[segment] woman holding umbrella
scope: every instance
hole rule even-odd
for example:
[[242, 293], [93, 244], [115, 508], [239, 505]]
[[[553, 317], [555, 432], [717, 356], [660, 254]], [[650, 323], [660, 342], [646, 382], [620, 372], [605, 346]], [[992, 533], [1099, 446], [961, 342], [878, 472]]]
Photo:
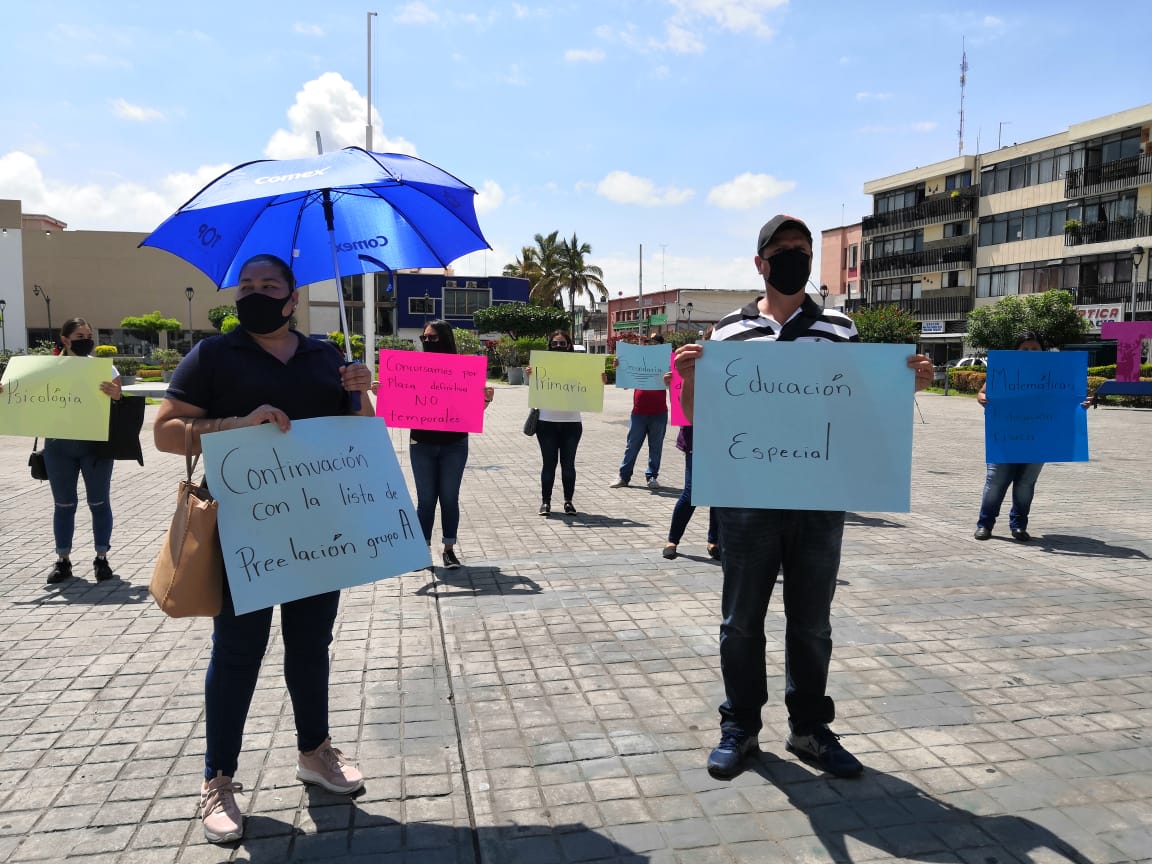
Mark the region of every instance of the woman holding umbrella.
[[[160, 451], [184, 454], [187, 439], [196, 453], [200, 451], [200, 435], [270, 422], [287, 432], [293, 420], [356, 413], [372, 416], [369, 370], [359, 364], [349, 364], [333, 346], [298, 334], [290, 326], [299, 299], [292, 271], [284, 261], [272, 255], [258, 255], [245, 262], [240, 270], [235, 304], [241, 325], [230, 333], [199, 342], [177, 368], [154, 425], [155, 443]], [[205, 680], [206, 755], [200, 807], [205, 836], [212, 842], [230, 842], [243, 836], [243, 820], [234, 795], [241, 787], [234, 781], [246, 718], [269, 637], [272, 617], [271, 608], [237, 616], [225, 581], [223, 608], [213, 621], [213, 649]], [[328, 720], [329, 647], [339, 604], [338, 590], [281, 604], [281, 623], [285, 649], [284, 676], [293, 704], [299, 752], [296, 777], [338, 793], [350, 794], [363, 787], [363, 776], [330, 742]], [[356, 410], [351, 394], [361, 394]]]

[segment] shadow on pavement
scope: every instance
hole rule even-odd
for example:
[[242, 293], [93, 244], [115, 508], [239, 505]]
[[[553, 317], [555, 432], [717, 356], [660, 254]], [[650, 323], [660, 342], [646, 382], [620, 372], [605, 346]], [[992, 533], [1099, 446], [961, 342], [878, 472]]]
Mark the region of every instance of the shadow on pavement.
[[1098, 539], [1071, 535], [1045, 534], [1035, 538], [1033, 544], [1045, 550], [1056, 554], [1123, 558], [1148, 560], [1149, 556], [1141, 550], [1132, 548], [1112, 545]]
[[900, 860], [946, 864], [968, 864], [973, 861], [996, 861], [993, 851], [1004, 850], [1022, 861], [1031, 860], [1032, 850], [1049, 850], [1060, 858], [1047, 857], [1043, 860], [1062, 860], [1079, 864], [1093, 864], [1089, 859], [1050, 830], [1034, 822], [1017, 816], [982, 816], [938, 800], [912, 784], [890, 774], [865, 768], [865, 773], [856, 779], [829, 781], [829, 777], [765, 751], [749, 768], [784, 792], [794, 806], [808, 817], [815, 837], [823, 844], [832, 862], [850, 864], [854, 861], [847, 847], [848, 837]]
[[635, 528], [647, 528], [652, 527], [648, 524], [625, 518], [614, 518], [591, 513], [579, 512], [575, 514], [566, 514], [554, 510], [548, 518], [551, 520], [567, 522], [575, 526], [586, 527], [612, 527]]
[[249, 862], [253, 864], [279, 864], [290, 861], [421, 861], [478, 864], [482, 861], [505, 862], [609, 861], [615, 864], [646, 864], [650, 857], [635, 852], [581, 823], [557, 825], [524, 825], [471, 828], [420, 822], [400, 823], [391, 818], [366, 812], [347, 798], [309, 790], [307, 810], [316, 831], [306, 833], [286, 821], [257, 813], [246, 819], [244, 840], [214, 847], [204, 841], [204, 854], [195, 856], [198, 862]]
[[499, 567], [466, 566], [453, 570], [436, 568], [436, 579], [416, 590], [417, 595], [428, 595], [436, 593], [442, 596], [466, 595], [471, 596], [500, 595], [518, 595], [539, 594], [543, 590], [539, 584], [526, 576], [519, 574], [506, 574]]
[[858, 526], [876, 528], [906, 528], [904, 524], [895, 522], [879, 517], [863, 516], [853, 512], [847, 512], [845, 516], [845, 526]]
[[55, 603], [62, 601], [70, 604], [105, 605], [117, 605], [142, 603], [151, 599], [146, 585], [134, 585], [118, 577], [103, 583], [97, 583], [90, 579], [75, 578], [55, 585], [42, 585], [43, 594], [35, 599], [20, 601], [11, 601], [13, 606], [38, 606]]

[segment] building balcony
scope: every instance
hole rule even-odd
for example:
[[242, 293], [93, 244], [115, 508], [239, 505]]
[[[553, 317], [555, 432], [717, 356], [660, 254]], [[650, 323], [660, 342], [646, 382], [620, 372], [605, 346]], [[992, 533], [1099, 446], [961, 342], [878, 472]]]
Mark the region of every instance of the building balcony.
[[913, 206], [885, 213], [862, 217], [862, 233], [864, 237], [921, 227], [926, 225], [969, 218], [975, 215], [980, 185], [974, 185], [930, 196]]
[[928, 243], [918, 251], [867, 259], [862, 262], [862, 274], [865, 279], [871, 279], [967, 269], [973, 266], [974, 252], [973, 237], [968, 235]]
[[[1074, 292], [1076, 305], [1095, 305], [1111, 303], [1123, 303], [1127, 307], [1131, 302], [1133, 285], [1129, 282], [1085, 286], [1079, 286]], [[1139, 309], [1143, 310], [1148, 307], [1139, 305], [1152, 300], [1152, 282], [1136, 283], [1136, 298]]]
[[1152, 216], [1145, 215], [1129, 219], [1121, 219], [1083, 224], [1066, 224], [1064, 246], [1078, 246], [1152, 236]]
[[845, 312], [851, 313], [859, 311], [864, 308], [877, 308], [885, 306], [894, 306], [912, 315], [918, 320], [961, 320], [974, 308], [971, 296], [962, 296], [927, 297], [869, 302], [854, 299], [845, 303]]
[[1117, 160], [1093, 166], [1068, 171], [1065, 176], [1065, 198], [1071, 198], [1105, 193], [1129, 189], [1145, 184], [1152, 183], [1152, 153]]

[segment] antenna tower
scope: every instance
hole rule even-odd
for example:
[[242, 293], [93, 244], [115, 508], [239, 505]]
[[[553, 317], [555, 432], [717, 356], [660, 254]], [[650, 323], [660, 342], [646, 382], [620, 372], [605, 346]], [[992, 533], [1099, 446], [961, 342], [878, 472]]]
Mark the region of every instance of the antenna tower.
[[964, 39], [962, 36], [962, 61], [960, 65], [960, 102], [959, 119], [958, 142], [958, 156], [962, 156], [964, 147], [964, 105], [966, 81], [966, 74], [968, 70], [968, 66], [966, 58], [966, 49], [964, 43]]

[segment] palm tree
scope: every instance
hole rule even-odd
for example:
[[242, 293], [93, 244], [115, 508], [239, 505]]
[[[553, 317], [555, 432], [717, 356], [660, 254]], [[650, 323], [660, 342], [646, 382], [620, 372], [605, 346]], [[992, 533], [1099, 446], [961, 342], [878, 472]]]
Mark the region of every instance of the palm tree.
[[562, 243], [557, 243], [558, 231], [554, 231], [546, 236], [538, 233], [533, 237], [537, 247], [533, 250], [533, 259], [537, 267], [536, 279], [531, 288], [530, 299], [540, 306], [555, 306], [560, 304], [561, 294], [561, 286], [559, 282], [559, 272], [561, 264]]
[[574, 232], [571, 239], [562, 240], [559, 247], [559, 264], [557, 276], [557, 288], [568, 292], [570, 319], [575, 330], [575, 301], [577, 293], [586, 295], [591, 299], [608, 300], [608, 291], [603, 282], [603, 272], [600, 267], [586, 264], [584, 256], [591, 254], [591, 247], [587, 242], [579, 242]]
[[531, 284], [538, 272], [538, 266], [536, 262], [536, 250], [532, 247], [526, 246], [521, 249], [520, 256], [510, 263], [505, 265], [503, 269], [503, 275], [509, 277], [520, 277], [529, 279]]

